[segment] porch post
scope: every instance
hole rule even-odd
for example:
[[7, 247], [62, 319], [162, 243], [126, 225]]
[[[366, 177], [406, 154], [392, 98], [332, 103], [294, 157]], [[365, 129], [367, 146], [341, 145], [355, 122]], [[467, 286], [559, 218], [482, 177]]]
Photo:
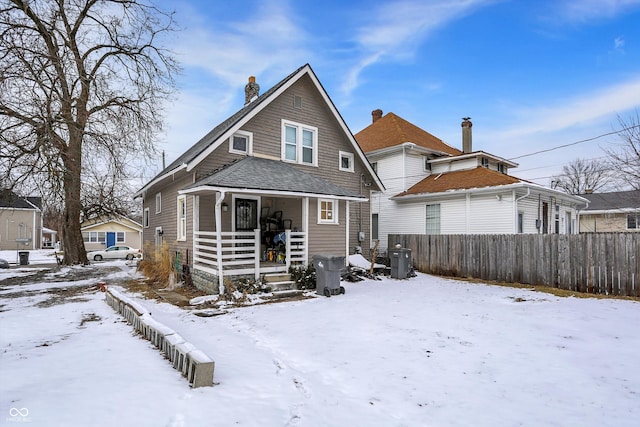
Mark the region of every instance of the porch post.
[[310, 241], [309, 222], [309, 197], [304, 197], [302, 200], [302, 230], [305, 234], [304, 251], [304, 257], [303, 255], [304, 263], [304, 267], [308, 266], [308, 261]]
[[346, 219], [346, 239], [345, 246], [346, 250], [345, 255], [345, 261], [349, 255], [350, 251], [350, 244], [349, 246], [350, 240], [350, 201], [346, 199], [345, 205], [346, 203], [346, 215], [345, 213]]
[[216, 192], [215, 214], [216, 234], [216, 256], [218, 273], [219, 287], [219, 294], [221, 295], [225, 293], [224, 280], [223, 269], [222, 246], [222, 239], [221, 208], [221, 204], [225, 196], [225, 192]]
[[286, 228], [285, 233], [285, 263], [287, 271], [288, 272], [291, 265], [291, 230]]
[[260, 238], [261, 230], [259, 229], [254, 229], [254, 244], [255, 248], [254, 252], [255, 262], [254, 269], [255, 275], [254, 277], [257, 282], [260, 277], [260, 262], [261, 242]]

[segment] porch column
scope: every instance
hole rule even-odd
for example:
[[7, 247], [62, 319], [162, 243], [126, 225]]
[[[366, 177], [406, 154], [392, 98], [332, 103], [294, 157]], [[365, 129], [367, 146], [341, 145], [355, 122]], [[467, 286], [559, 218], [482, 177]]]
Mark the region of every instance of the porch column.
[[305, 234], [304, 251], [304, 264], [305, 268], [308, 264], [309, 250], [310, 241], [309, 226], [309, 197], [304, 197], [302, 200], [302, 230]]
[[223, 199], [224, 201], [225, 193], [223, 192], [216, 192], [215, 214], [216, 234], [216, 256], [218, 273], [219, 287], [219, 294], [221, 295], [225, 293], [224, 282], [223, 268], [222, 247], [222, 239], [221, 210], [221, 206]]
[[254, 248], [255, 246], [254, 253], [255, 260], [254, 269], [254, 277], [257, 282], [260, 278], [260, 274], [261, 244], [261, 231], [258, 227], [258, 229], [254, 229]]
[[346, 219], [346, 240], [345, 245], [346, 249], [345, 256], [345, 262], [348, 257], [350, 252], [350, 201], [348, 200], [347, 199], [345, 203], [346, 207], [346, 215], [345, 213]]
[[287, 271], [288, 272], [291, 265], [291, 230], [286, 228], [285, 233], [285, 263]]

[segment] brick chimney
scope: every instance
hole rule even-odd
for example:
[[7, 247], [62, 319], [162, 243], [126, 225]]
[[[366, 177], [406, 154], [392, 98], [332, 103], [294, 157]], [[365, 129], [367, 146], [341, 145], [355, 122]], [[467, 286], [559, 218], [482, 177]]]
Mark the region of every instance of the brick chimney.
[[383, 116], [383, 111], [380, 109], [375, 109], [377, 110], [373, 110], [371, 114], [372, 114], [372, 123], [374, 123]]
[[463, 122], [461, 123], [462, 131], [462, 149], [463, 153], [468, 153], [472, 152], [472, 122], [470, 121], [470, 117], [465, 117], [467, 118], [463, 118]]
[[259, 95], [260, 86], [256, 82], [255, 76], [251, 76], [248, 78], [248, 82], [245, 88], [245, 105], [249, 104], [253, 99], [258, 97]]

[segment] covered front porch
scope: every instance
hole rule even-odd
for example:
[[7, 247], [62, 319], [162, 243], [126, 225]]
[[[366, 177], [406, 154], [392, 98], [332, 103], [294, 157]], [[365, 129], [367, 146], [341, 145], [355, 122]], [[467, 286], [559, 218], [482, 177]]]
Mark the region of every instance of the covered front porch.
[[[260, 281], [266, 273], [287, 273], [291, 265], [306, 265], [313, 253], [327, 252], [345, 254], [349, 252], [349, 205], [350, 201], [365, 202], [367, 198], [356, 192], [344, 189], [324, 179], [299, 170], [284, 162], [250, 156], [227, 166], [180, 191], [180, 197], [193, 196], [193, 203], [179, 204], [178, 222], [184, 231], [184, 242], [192, 241], [193, 253], [192, 276], [197, 287], [196, 280], [201, 280], [202, 287], [211, 292], [224, 293], [226, 278], [249, 277]], [[192, 227], [189, 227], [190, 218], [187, 212], [189, 204], [193, 206]], [[192, 236], [186, 236], [186, 229], [193, 229]], [[313, 235], [313, 252], [310, 244]]]
[[214, 194], [203, 192], [194, 196], [193, 267], [195, 275], [204, 273], [217, 284], [219, 293], [224, 293], [224, 278], [250, 277], [258, 281], [266, 274], [287, 273], [291, 265], [306, 265], [309, 257], [308, 248], [308, 220], [309, 198], [278, 195], [247, 193], [232, 193], [215, 190]]

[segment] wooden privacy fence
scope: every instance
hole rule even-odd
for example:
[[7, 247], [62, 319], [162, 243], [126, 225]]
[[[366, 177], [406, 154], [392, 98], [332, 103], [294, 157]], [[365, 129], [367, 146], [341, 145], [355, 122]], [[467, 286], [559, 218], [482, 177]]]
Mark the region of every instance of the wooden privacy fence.
[[472, 278], [537, 285], [544, 285], [573, 291], [630, 296], [640, 296], [640, 233], [594, 233], [573, 235], [541, 234], [494, 235], [440, 235], [390, 234], [388, 242], [390, 248], [399, 243], [405, 248], [411, 249], [413, 265], [416, 270], [430, 274]]

